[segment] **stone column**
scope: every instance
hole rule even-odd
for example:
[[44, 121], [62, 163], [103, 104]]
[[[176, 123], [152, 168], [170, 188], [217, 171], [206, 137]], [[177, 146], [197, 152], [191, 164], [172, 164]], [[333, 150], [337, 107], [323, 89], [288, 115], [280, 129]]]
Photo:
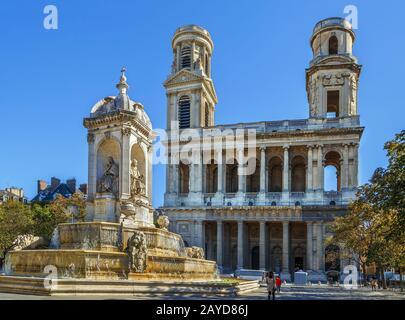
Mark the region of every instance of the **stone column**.
[[237, 246], [237, 268], [243, 268], [244, 264], [244, 243], [243, 239], [244, 233], [244, 225], [243, 221], [238, 221], [238, 227]]
[[313, 224], [310, 220], [306, 225], [307, 225], [307, 246], [306, 250], [307, 256], [307, 270], [313, 270]]
[[342, 182], [342, 190], [347, 190], [348, 186], [349, 176], [349, 158], [348, 145], [346, 144], [344, 144], [343, 157], [343, 163]]
[[96, 162], [95, 138], [95, 137], [93, 133], [88, 133], [87, 137], [88, 145], [88, 200], [93, 200], [96, 192], [97, 179], [96, 172], [97, 165]]
[[246, 179], [245, 170], [245, 166], [243, 162], [244, 154], [244, 149], [238, 149], [238, 173], [238, 193], [244, 193], [245, 191]]
[[353, 147], [353, 153], [354, 159], [353, 164], [354, 168], [353, 181], [353, 187], [357, 187], [358, 185], [358, 167], [359, 163], [358, 158], [358, 152], [359, 144], [357, 143], [355, 143]]
[[217, 191], [218, 193], [222, 193], [224, 192], [223, 187], [223, 175], [224, 167], [222, 153], [222, 149], [218, 151], [217, 152]]
[[283, 168], [283, 192], [289, 192], [289, 151], [289, 146], [285, 146], [283, 147], [284, 151]]
[[307, 175], [307, 192], [309, 192], [313, 191], [313, 147], [314, 146], [310, 145], [308, 147], [308, 156]]
[[289, 273], [289, 223], [288, 221], [284, 221], [283, 224], [283, 238], [282, 257], [282, 272], [285, 273]]
[[317, 255], [317, 267], [318, 271], [323, 272], [324, 270], [324, 259], [323, 232], [323, 226], [322, 222], [318, 222], [317, 224], [316, 222], [317, 236], [316, 240], [317, 242], [317, 251], [316, 249]]
[[265, 151], [266, 153], [266, 147], [260, 147], [260, 151], [261, 155], [260, 159], [260, 193], [265, 193], [266, 191], [266, 156]]
[[266, 260], [266, 222], [264, 221], [260, 221], [260, 232], [259, 247], [260, 251], [259, 266], [260, 269], [265, 270]]
[[318, 145], [317, 163], [317, 168], [318, 172], [317, 176], [318, 178], [317, 189], [321, 191], [325, 190], [324, 189], [324, 175], [323, 158], [323, 154], [322, 150], [323, 146], [322, 145]]
[[217, 259], [216, 257], [218, 267], [222, 267], [223, 265], [223, 224], [221, 220], [218, 220], [217, 223]]
[[119, 187], [121, 196], [124, 200], [130, 197], [130, 159], [131, 153], [129, 149], [130, 147], [130, 142], [131, 128], [125, 127], [121, 129], [122, 135], [122, 139], [121, 162], [121, 179], [120, 177], [121, 182]]

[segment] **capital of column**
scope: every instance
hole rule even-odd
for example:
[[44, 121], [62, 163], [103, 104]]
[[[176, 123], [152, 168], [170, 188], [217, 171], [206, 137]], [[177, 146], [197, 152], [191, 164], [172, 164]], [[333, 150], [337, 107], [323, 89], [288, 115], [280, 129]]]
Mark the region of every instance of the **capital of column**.
[[289, 145], [283, 145], [283, 147], [282, 147], [284, 151], [288, 151], [290, 147]]
[[265, 152], [267, 147], [265, 146], [260, 146], [259, 149], [262, 153]]

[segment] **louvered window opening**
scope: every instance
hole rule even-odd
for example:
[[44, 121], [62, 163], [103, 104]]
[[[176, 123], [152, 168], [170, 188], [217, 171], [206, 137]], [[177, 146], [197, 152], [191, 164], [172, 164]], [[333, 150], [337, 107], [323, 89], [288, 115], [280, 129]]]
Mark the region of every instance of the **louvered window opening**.
[[179, 103], [179, 110], [178, 114], [179, 122], [179, 128], [181, 129], [186, 128], [190, 128], [190, 98], [186, 96], [184, 96], [180, 98]]
[[191, 68], [191, 48], [189, 47], [185, 47], [181, 49], [181, 68], [184, 69], [184, 68], [189, 69]]

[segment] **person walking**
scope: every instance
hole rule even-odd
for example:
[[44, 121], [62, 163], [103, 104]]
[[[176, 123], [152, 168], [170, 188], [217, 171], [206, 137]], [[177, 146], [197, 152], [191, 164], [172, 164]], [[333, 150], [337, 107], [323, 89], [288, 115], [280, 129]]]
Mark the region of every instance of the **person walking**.
[[280, 276], [276, 276], [275, 280], [276, 282], [276, 290], [279, 294], [280, 293], [281, 287], [282, 282]]
[[268, 293], [268, 299], [269, 301], [271, 297], [274, 302], [275, 299], [276, 283], [273, 272], [269, 272], [266, 278], [267, 289]]

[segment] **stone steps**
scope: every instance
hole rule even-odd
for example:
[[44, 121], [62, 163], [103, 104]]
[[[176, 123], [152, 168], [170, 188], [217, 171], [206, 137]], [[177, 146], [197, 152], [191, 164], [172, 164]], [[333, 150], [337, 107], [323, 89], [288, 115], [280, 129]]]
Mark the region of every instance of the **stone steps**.
[[0, 292], [6, 293], [25, 294], [47, 296], [71, 296], [84, 295], [88, 296], [95, 295], [128, 296], [137, 296], [174, 295], [183, 295], [194, 294], [212, 296], [218, 296], [241, 295], [250, 291], [258, 289], [259, 285], [257, 281], [244, 281], [234, 284], [223, 282], [216, 280], [203, 282], [193, 281], [175, 281], [171, 282], [165, 281], [142, 281], [120, 280], [99, 280], [77, 279], [59, 279], [55, 282], [53, 287], [47, 289], [44, 285], [44, 278], [32, 277], [10, 276], [0, 276]]

